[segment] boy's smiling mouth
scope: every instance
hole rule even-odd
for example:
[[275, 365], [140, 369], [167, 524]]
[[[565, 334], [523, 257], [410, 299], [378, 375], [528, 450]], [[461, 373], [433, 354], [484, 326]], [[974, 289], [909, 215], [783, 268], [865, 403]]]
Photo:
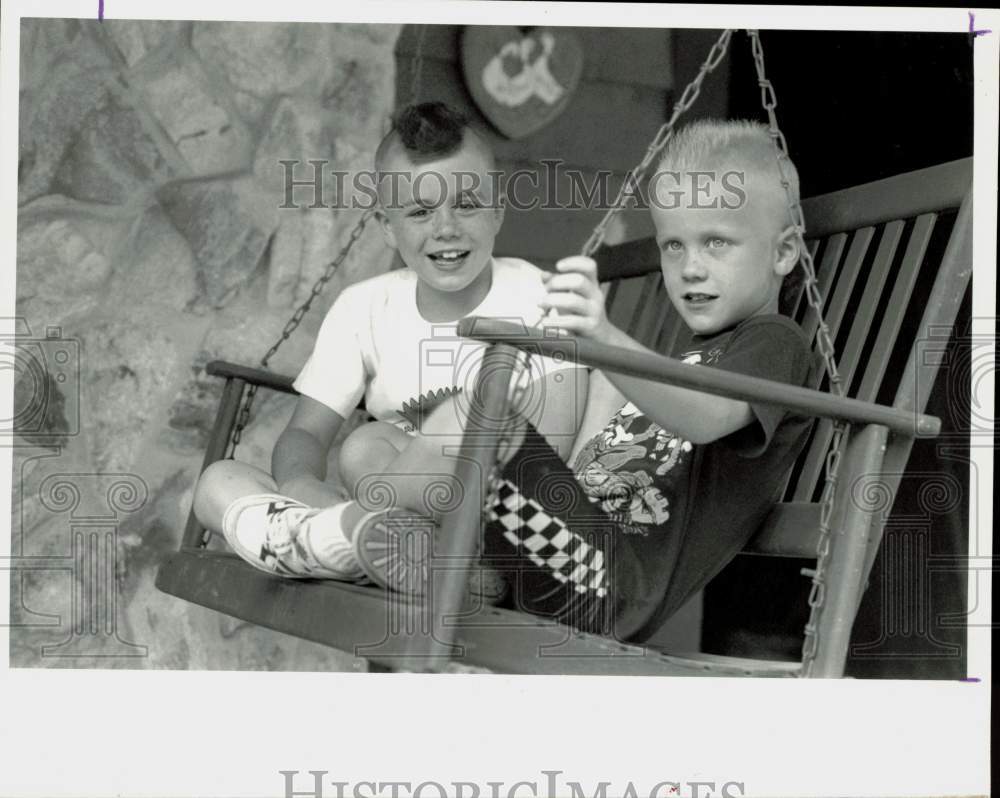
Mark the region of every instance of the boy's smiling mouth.
[[719, 297], [716, 295], [703, 292], [688, 291], [683, 294], [683, 298], [686, 304], [691, 307], [703, 307]]
[[459, 265], [464, 262], [470, 253], [470, 250], [452, 249], [429, 253], [428, 256], [435, 264], [446, 267]]

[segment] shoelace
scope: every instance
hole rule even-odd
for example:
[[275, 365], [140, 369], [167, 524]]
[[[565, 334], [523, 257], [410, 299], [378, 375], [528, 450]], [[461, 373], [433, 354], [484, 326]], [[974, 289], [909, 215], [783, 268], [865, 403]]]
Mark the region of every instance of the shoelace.
[[302, 522], [318, 513], [317, 509], [291, 505], [277, 511], [269, 517], [266, 533], [266, 540], [269, 547], [278, 555], [286, 554], [295, 547], [295, 540]]

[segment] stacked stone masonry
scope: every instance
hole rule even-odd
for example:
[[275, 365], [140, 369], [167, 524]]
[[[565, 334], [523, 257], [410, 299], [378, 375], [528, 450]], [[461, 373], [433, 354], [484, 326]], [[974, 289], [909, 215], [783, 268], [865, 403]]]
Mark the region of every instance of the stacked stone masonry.
[[[153, 585], [157, 564], [179, 541], [222, 386], [202, 370], [214, 358], [255, 365], [347, 237], [360, 211], [309, 207], [309, 189], [296, 194], [297, 210], [285, 205], [282, 159], [302, 162], [295, 177], [308, 177], [307, 160], [323, 160], [326, 170], [366, 170], [394, 106], [394, 49], [400, 26], [379, 25], [24, 19], [21, 32], [16, 313], [32, 341], [56, 334], [79, 349], [78, 377], [46, 382], [43, 413], [14, 436], [11, 663], [23, 667], [82, 667], [345, 670], [363, 667], [354, 657], [254, 627], [159, 593]], [[66, 565], [88, 542], [113, 539], [114, 634], [96, 634], [65, 647], [74, 612], [71, 568], [17, 569], [18, 557]], [[294, 374], [304, 361], [325, 311], [344, 286], [390, 269], [392, 255], [375, 228], [368, 229], [301, 327], [270, 365], [279, 373]], [[266, 466], [274, 440], [292, 411], [290, 397], [261, 394], [239, 458]], [[17, 401], [30, 404], [40, 387], [19, 379]], [[68, 480], [82, 494], [67, 506], [56, 488]], [[88, 489], [100, 493], [105, 509], [83, 512]], [[127, 507], [119, 500], [122, 489], [134, 499]]]

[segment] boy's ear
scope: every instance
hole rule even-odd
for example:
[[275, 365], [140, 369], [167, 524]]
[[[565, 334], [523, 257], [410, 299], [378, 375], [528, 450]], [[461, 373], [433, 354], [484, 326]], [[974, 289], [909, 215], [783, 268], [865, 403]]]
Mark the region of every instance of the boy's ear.
[[380, 208], [375, 211], [375, 216], [384, 239], [389, 247], [393, 249], [397, 249], [396, 239], [390, 225], [386, 212]]
[[799, 239], [794, 226], [788, 225], [778, 236], [776, 244], [776, 258], [774, 268], [776, 274], [783, 277], [790, 273], [798, 262], [800, 254]]

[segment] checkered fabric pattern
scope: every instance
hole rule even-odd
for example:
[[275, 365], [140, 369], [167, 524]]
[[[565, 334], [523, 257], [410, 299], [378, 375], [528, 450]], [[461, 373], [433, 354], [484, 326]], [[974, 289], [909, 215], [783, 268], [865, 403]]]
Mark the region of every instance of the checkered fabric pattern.
[[490, 506], [488, 517], [491, 522], [499, 522], [504, 530], [504, 537], [520, 551], [524, 551], [531, 562], [540, 567], [548, 568], [558, 582], [572, 584], [576, 592], [603, 598], [607, 591], [607, 576], [604, 553], [590, 545], [581, 537], [570, 530], [562, 520], [546, 512], [538, 502], [523, 495], [514, 483], [502, 479], [497, 486], [496, 500]]

